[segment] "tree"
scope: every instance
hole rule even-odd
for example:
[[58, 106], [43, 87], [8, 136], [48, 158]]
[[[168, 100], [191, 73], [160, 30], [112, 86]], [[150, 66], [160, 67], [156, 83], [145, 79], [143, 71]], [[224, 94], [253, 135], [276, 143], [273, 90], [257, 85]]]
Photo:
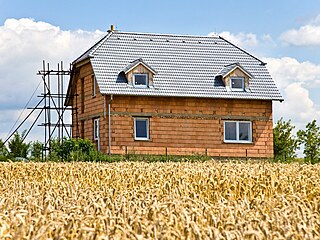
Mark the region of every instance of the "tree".
[[320, 127], [318, 126], [317, 125], [316, 120], [311, 121], [313, 122], [307, 124], [306, 126], [306, 130], [299, 130], [297, 134], [300, 143], [304, 145], [305, 162], [309, 162], [313, 164], [316, 163], [320, 162]]
[[292, 133], [292, 132], [295, 127], [296, 126], [291, 125], [291, 120], [285, 122], [282, 117], [276, 124], [276, 125], [273, 130], [274, 148], [274, 156], [275, 160], [282, 161], [286, 161], [294, 159], [297, 155], [296, 156], [296, 151], [298, 148], [298, 142], [296, 138]]
[[36, 141], [31, 144], [31, 157], [33, 157], [35, 159], [40, 160], [42, 158], [43, 144], [41, 142], [37, 141]]
[[30, 143], [24, 143], [23, 141], [26, 135], [26, 130], [24, 130], [21, 135], [17, 132], [13, 135], [13, 139], [8, 142], [8, 144], [10, 152], [10, 156], [13, 157], [20, 157], [27, 158], [28, 153], [30, 148]]
[[0, 140], [0, 158], [2, 159], [6, 159], [7, 154], [8, 156], [8, 151], [3, 141], [2, 140], [1, 138]]

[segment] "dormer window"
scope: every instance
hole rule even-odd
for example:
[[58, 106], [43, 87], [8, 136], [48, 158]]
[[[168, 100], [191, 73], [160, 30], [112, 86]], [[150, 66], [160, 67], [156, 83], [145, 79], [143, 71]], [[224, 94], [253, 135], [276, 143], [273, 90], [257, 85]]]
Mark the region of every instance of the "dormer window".
[[148, 74], [140, 74], [134, 73], [133, 76], [133, 84], [135, 87], [142, 88], [147, 88], [148, 86]]
[[223, 67], [216, 75], [216, 77], [222, 77], [222, 80], [225, 86], [227, 91], [250, 91], [249, 82], [250, 80], [254, 78], [254, 76], [250, 73], [238, 63], [233, 63]]
[[245, 87], [244, 81], [244, 77], [231, 77], [230, 82], [230, 87], [232, 91], [244, 91]]
[[122, 71], [122, 73], [124, 73], [129, 87], [142, 88], [149, 88], [153, 89], [154, 88], [153, 83], [153, 79], [155, 74], [156, 76], [156, 71], [150, 66], [140, 58], [139, 58], [128, 64]]

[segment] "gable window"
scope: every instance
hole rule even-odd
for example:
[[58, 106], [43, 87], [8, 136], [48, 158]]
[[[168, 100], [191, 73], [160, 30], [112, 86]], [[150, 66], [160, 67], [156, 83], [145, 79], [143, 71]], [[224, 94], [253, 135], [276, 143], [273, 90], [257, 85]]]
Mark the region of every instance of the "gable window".
[[134, 136], [135, 140], [149, 140], [149, 118], [137, 117], [135, 118], [134, 119]]
[[244, 91], [244, 78], [242, 77], [232, 77], [230, 80], [230, 88], [234, 91]]
[[248, 121], [225, 121], [224, 124], [224, 142], [237, 143], [252, 143], [252, 123]]
[[135, 87], [142, 88], [147, 88], [148, 86], [148, 74], [133, 74], [133, 84]]

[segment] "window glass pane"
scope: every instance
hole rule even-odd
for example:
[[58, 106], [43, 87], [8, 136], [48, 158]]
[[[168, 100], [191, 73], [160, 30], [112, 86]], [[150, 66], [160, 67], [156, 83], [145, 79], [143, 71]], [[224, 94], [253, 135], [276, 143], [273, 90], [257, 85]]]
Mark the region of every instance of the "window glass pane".
[[243, 79], [239, 78], [234, 78], [236, 79], [231, 79], [231, 87], [234, 88], [239, 89], [243, 89]]
[[225, 122], [225, 140], [237, 140], [236, 135], [236, 122]]
[[136, 138], [148, 138], [147, 130], [148, 132], [147, 125], [147, 120], [145, 119], [136, 119], [136, 125], [135, 123], [136, 130], [135, 128], [136, 132], [135, 131], [136, 135]]
[[95, 139], [99, 138], [99, 119], [95, 119], [94, 122], [94, 137]]
[[250, 137], [250, 125], [249, 123], [245, 123], [239, 122], [239, 140], [243, 140], [248, 141], [250, 140], [249, 135]]
[[137, 74], [135, 74], [134, 77], [134, 82], [135, 80], [134, 84], [137, 85], [143, 85], [141, 86], [145, 85], [146, 87], [147, 83], [147, 75]]

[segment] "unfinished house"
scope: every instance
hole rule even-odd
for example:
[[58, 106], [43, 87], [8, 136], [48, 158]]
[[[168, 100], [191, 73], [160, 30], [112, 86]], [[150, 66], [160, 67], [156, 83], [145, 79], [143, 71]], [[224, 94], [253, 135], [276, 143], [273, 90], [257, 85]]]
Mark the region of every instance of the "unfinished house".
[[273, 158], [273, 138], [272, 101], [282, 101], [283, 99], [269, 73], [264, 62], [219, 36], [198, 36], [123, 32], [111, 29], [106, 36], [73, 62], [66, 105], [73, 107], [72, 121], [73, 125], [72, 133], [73, 137], [90, 138], [96, 145], [98, 150], [110, 154], [126, 154], [124, 153], [183, 155], [198, 154], [222, 157], [246, 157]]

